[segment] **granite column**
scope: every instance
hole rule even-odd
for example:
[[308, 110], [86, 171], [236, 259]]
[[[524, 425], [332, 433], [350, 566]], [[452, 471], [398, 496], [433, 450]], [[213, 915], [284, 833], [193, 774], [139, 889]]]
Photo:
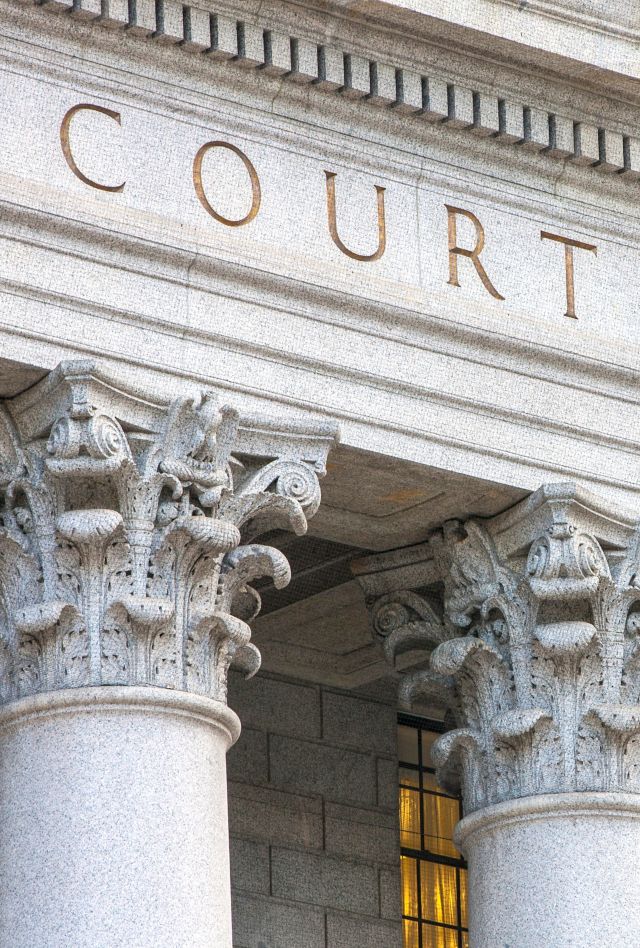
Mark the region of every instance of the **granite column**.
[[318, 477], [335, 434], [331, 426], [276, 424], [273, 419], [245, 418], [207, 393], [161, 405], [120, 391], [89, 362], [64, 363], [27, 393], [0, 406], [0, 948], [83, 948], [209, 946], [232, 948], [225, 754], [240, 731], [240, 721], [226, 703], [228, 671], [232, 665], [252, 676], [261, 663], [247, 624], [261, 606], [253, 581], [268, 575], [278, 587], [289, 582], [289, 565], [279, 550], [254, 542], [260, 533], [277, 528], [303, 532], [320, 499]]
[[421, 547], [361, 561], [354, 566], [371, 607], [372, 625], [390, 660], [402, 669], [399, 694], [405, 706], [439, 708], [448, 729], [433, 745], [432, 755], [442, 786], [463, 796], [465, 815], [456, 830], [456, 840], [469, 866], [469, 931], [471, 948], [560, 948], [569, 945], [591, 948], [640, 944], [640, 907], [636, 892], [640, 858], [640, 528], [625, 511], [611, 509], [572, 484], [547, 485], [506, 513], [487, 521], [448, 522]]

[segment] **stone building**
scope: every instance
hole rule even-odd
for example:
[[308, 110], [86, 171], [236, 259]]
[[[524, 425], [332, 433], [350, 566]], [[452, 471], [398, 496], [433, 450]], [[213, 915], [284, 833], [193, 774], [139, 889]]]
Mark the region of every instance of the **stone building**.
[[640, 15], [631, 0], [1, 0], [0, 314], [0, 948], [640, 948], [640, 446], [638, 379], [640, 277]]

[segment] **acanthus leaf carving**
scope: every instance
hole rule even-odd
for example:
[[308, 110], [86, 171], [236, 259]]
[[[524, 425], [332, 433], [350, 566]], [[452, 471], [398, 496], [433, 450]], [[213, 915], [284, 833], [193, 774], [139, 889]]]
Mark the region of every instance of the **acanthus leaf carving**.
[[[640, 791], [640, 535], [638, 527], [615, 515], [608, 518], [595, 501], [581, 501], [573, 485], [550, 485], [494, 521], [449, 522], [430, 540], [429, 551], [439, 570], [444, 610], [429, 621], [432, 629], [448, 629], [450, 634], [435, 645], [433, 635], [389, 635], [387, 652], [391, 660], [407, 646], [422, 647], [430, 667], [407, 673], [399, 688], [402, 703], [424, 698], [448, 709], [456, 727], [437, 741], [433, 754], [447, 787], [454, 787], [457, 768], [467, 812], [500, 801], [533, 794], [596, 790]], [[409, 590], [388, 595], [389, 601], [408, 601]]]
[[[225, 702], [227, 674], [232, 663], [249, 676], [259, 670], [260, 658], [247, 621], [259, 611], [260, 599], [250, 583], [266, 575], [280, 588], [291, 578], [288, 563], [280, 551], [245, 541], [276, 525], [303, 532], [319, 501], [319, 480], [334, 433], [298, 424], [291, 429], [292, 455], [287, 454], [287, 425], [279, 425], [275, 441], [271, 419], [260, 434], [260, 418], [251, 417], [250, 440], [262, 448], [259, 457], [241, 443], [242, 416], [230, 406], [219, 407], [215, 393], [179, 398], [166, 407], [139, 401], [103, 382], [91, 362], [64, 363], [30, 392], [0, 409], [0, 703], [41, 691], [92, 685], [137, 685], [184, 689]], [[277, 445], [278, 455], [268, 456], [269, 444]]]
[[259, 613], [261, 603], [260, 594], [250, 585], [253, 581], [270, 576], [276, 589], [280, 589], [288, 585], [291, 575], [289, 564], [285, 556], [278, 549], [256, 544], [247, 544], [228, 553], [223, 560], [217, 598], [219, 607], [232, 613], [247, 622]]

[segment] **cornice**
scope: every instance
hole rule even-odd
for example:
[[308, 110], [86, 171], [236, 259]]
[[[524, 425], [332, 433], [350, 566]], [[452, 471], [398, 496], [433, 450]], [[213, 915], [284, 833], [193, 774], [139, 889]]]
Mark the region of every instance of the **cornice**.
[[105, 0], [49, 0], [38, 5], [43, 16], [52, 11], [95, 22], [95, 28], [123, 29], [143, 41], [177, 46], [186, 53], [225, 63], [231, 69], [261, 70], [265, 75], [280, 77], [285, 83], [313, 85], [327, 94], [352, 100], [354, 109], [391, 109], [404, 115], [406, 122], [425, 121], [437, 127], [461, 129], [464, 133], [510, 144], [513, 148], [536, 151], [555, 159], [634, 180], [640, 175], [640, 141], [633, 135], [633, 128], [611, 123], [594, 124], [592, 117], [558, 110], [549, 111], [538, 101], [523, 102], [506, 90], [478, 91], [445, 74], [424, 74], [399, 62], [387, 62], [329, 43], [324, 36], [303, 39], [273, 28], [269, 22], [252, 22], [237, 15], [215, 12], [210, 5], [184, 5], [173, 0]]

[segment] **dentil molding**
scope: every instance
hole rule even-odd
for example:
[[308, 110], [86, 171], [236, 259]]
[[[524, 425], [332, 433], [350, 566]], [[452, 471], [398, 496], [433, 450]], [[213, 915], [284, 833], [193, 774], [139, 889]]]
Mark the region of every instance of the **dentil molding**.
[[242, 416], [230, 406], [220, 406], [212, 391], [164, 405], [118, 390], [88, 361], [64, 362], [39, 384], [0, 405], [0, 705], [27, 695], [72, 687], [107, 685], [153, 686], [176, 689], [225, 701], [228, 669], [232, 664], [253, 675], [261, 659], [250, 639], [249, 621], [260, 609], [260, 597], [251, 583], [268, 575], [279, 588], [291, 578], [286, 558], [276, 549], [255, 542], [262, 532], [285, 528], [302, 534], [320, 502], [319, 480], [337, 431], [329, 424], [280, 422], [276, 419]]
[[444, 787], [462, 789], [467, 813], [507, 800], [539, 794], [581, 791], [640, 791], [640, 526], [621, 511], [603, 510], [591, 496], [567, 484], [545, 486], [510, 511], [488, 521], [450, 521], [411, 557], [405, 552], [366, 558], [353, 566], [369, 604], [373, 630], [390, 662], [407, 652], [421, 652], [428, 665], [401, 676], [400, 699], [408, 707], [418, 698], [446, 709], [448, 730], [434, 744], [432, 756]]
[[323, 38], [303, 38], [290, 35], [264, 24], [251, 23], [240, 14], [233, 16], [228, 9], [218, 12], [173, 0], [22, 0], [50, 11], [62, 12], [113, 29], [125, 29], [138, 37], [166, 44], [176, 44], [188, 53], [208, 56], [236, 67], [256, 69], [295, 83], [309, 83], [326, 92], [341, 95], [365, 106], [391, 108], [408, 115], [535, 151], [632, 180], [640, 177], [640, 140], [631, 134], [573, 115], [546, 110], [537, 102], [521, 102], [505, 91], [487, 93], [474, 90], [442, 75], [428, 75], [328, 44]]

